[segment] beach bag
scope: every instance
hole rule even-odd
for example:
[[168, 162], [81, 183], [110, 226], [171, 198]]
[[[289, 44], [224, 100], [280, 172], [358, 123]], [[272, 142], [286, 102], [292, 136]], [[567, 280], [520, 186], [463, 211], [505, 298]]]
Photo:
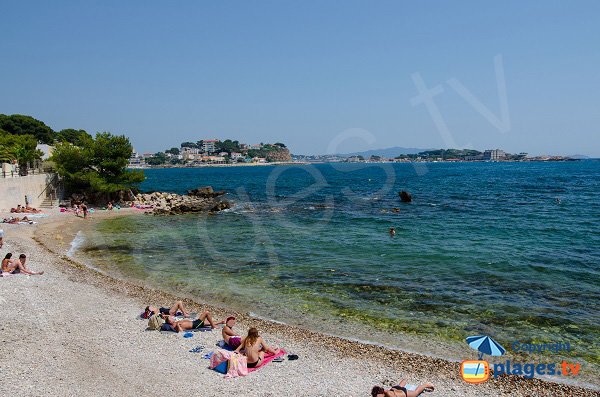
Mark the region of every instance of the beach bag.
[[214, 370], [223, 374], [227, 374], [227, 367], [230, 356], [234, 353], [223, 349], [219, 349], [214, 352], [210, 359], [210, 364], [209, 368]]
[[148, 321], [148, 328], [151, 330], [160, 330], [165, 321], [161, 316], [157, 314], [151, 316]]
[[247, 357], [241, 354], [236, 353], [232, 353], [229, 359], [227, 369], [227, 373], [224, 378], [231, 378], [248, 375], [247, 362]]

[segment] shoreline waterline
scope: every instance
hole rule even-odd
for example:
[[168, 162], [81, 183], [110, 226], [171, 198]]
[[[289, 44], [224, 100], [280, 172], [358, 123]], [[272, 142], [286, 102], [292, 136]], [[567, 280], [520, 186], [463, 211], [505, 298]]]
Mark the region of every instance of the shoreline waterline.
[[[331, 334], [325, 330], [314, 330], [306, 327], [309, 323], [303, 323], [303, 327], [299, 328], [293, 324], [280, 324], [265, 317], [261, 318], [254, 317], [247, 312], [238, 312], [234, 310], [223, 309], [219, 302], [215, 302], [211, 307], [222, 313], [229, 313], [234, 312], [238, 316], [252, 322], [259, 322], [261, 327], [291, 329], [300, 336], [312, 335], [311, 340], [330, 339], [338, 343], [353, 345], [357, 343], [367, 349], [381, 349], [387, 354], [408, 354], [411, 360], [416, 359], [420, 361], [425, 360], [432, 360], [436, 362], [445, 362], [444, 366], [450, 366], [450, 373], [458, 374], [457, 363], [461, 358], [450, 360], [442, 358], [438, 355], [431, 355], [421, 352], [413, 352], [407, 349], [400, 349], [383, 343], [373, 342], [367, 339], [359, 338], [352, 338], [352, 336]], [[36, 236], [37, 242], [50, 249], [54, 243], [55, 247], [51, 250], [59, 255], [61, 251], [59, 246], [55, 246], [56, 241], [63, 241], [63, 248], [70, 244], [70, 238], [74, 238], [81, 229], [81, 223], [77, 224], [71, 222], [72, 228], [59, 227], [49, 232], [44, 232], [45, 236]], [[169, 296], [173, 299], [177, 297], [183, 297], [178, 292], [168, 293], [153, 286], [139, 284], [139, 280], [133, 280], [123, 279], [112, 273], [108, 274], [100, 271], [101, 276], [111, 279], [110, 283], [123, 284], [128, 285], [127, 290], [138, 289], [145, 295], [149, 293], [160, 297]], [[578, 386], [598, 388], [597, 384], [582, 382], [574, 383], [568, 379], [562, 379], [550, 379], [551, 382], [559, 381], [563, 384], [573, 384]], [[195, 304], [205, 301], [201, 296], [192, 296], [185, 294], [186, 301]], [[83, 265], [75, 259], [66, 257], [66, 259], [80, 266], [85, 266], [91, 273], [98, 273], [98, 269], [94, 269], [87, 265]], [[124, 212], [118, 216], [144, 216], [138, 212], [128, 213]], [[58, 240], [53, 238], [59, 228], [63, 236]], [[95, 219], [84, 226], [88, 228]], [[462, 358], [471, 358], [471, 355]]]

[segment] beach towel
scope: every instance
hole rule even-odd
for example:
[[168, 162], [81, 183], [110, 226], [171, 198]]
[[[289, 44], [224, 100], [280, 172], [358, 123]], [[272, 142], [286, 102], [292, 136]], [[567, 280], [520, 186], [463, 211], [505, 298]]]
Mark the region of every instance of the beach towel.
[[223, 374], [227, 374], [227, 363], [233, 353], [229, 351], [221, 349], [216, 350], [218, 351], [212, 353], [210, 357], [210, 363], [209, 368], [214, 370]]
[[248, 374], [247, 361], [247, 357], [243, 355], [233, 353], [230, 358], [227, 365], [227, 372], [224, 378], [232, 378], [249, 375]]
[[229, 351], [233, 351], [238, 347], [241, 342], [241, 337], [238, 344], [234, 347], [233, 347], [226, 343], [225, 342], [224, 340], [221, 340], [215, 344], [221, 348]]
[[27, 214], [27, 217], [30, 218], [42, 218], [50, 216], [48, 215], [50, 214], [38, 213], [30, 213], [32, 214]]
[[277, 354], [271, 355], [273, 354], [266, 354], [263, 360], [259, 366], [252, 368], [248, 368], [248, 373], [253, 372], [258, 369], [263, 367], [268, 364], [276, 358], [284, 356], [286, 354], [286, 350], [280, 349], [280, 350]]

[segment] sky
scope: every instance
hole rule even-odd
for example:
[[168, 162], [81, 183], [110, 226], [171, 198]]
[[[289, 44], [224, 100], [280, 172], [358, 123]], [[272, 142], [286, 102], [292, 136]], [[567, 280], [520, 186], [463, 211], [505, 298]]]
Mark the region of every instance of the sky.
[[126, 1], [1, 1], [2, 15], [0, 33], [0, 114], [28, 114], [45, 122], [54, 129], [81, 128], [93, 133], [103, 131], [127, 135], [138, 152], [156, 152], [190, 141], [209, 138], [234, 139], [248, 143], [285, 142], [294, 154], [339, 153], [389, 147], [502, 149], [533, 154], [583, 154], [600, 158], [599, 130], [600, 120], [600, 1], [559, 2], [403, 1]]

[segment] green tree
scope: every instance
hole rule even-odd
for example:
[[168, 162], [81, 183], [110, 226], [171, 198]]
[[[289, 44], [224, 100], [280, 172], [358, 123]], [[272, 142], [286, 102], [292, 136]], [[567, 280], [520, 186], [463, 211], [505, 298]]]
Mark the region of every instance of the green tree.
[[20, 175], [26, 175], [29, 167], [32, 162], [40, 159], [43, 154], [40, 150], [37, 149], [37, 139], [32, 135], [17, 135], [9, 134], [4, 131], [0, 130], [0, 158], [2, 161], [11, 162], [16, 160], [19, 166]]
[[162, 165], [166, 163], [167, 162], [167, 158], [165, 154], [166, 153], [160, 152], [154, 154], [154, 156], [146, 159], [146, 163], [150, 165]]
[[0, 129], [1, 129], [11, 134], [18, 135], [33, 135], [38, 142], [48, 144], [53, 144], [56, 134], [52, 129], [42, 122], [30, 116], [14, 114], [14, 115], [8, 115], [0, 114]]
[[174, 155], [178, 155], [180, 154], [180, 150], [177, 148], [176, 147], [172, 147], [172, 148], [165, 151], [165, 153], [166, 153]]
[[143, 172], [139, 170], [133, 171], [127, 170], [128, 161], [132, 154], [133, 149], [129, 139], [124, 136], [116, 136], [105, 132], [96, 134], [95, 139], [87, 140], [82, 147], [72, 145], [65, 142], [56, 145], [51, 160], [55, 162], [58, 172], [64, 179], [67, 186], [73, 190], [96, 193], [112, 193], [132, 188], [144, 180]]
[[59, 142], [67, 142], [77, 146], [83, 147], [87, 143], [91, 140], [93, 140], [92, 136], [84, 130], [64, 129], [56, 134], [56, 140]]
[[219, 152], [225, 152], [229, 153], [236, 152], [240, 152], [241, 150], [239, 143], [237, 140], [233, 141], [229, 139], [225, 139], [227, 140], [217, 142], [215, 146], [216, 146], [216, 151]]
[[183, 149], [183, 147], [194, 148], [198, 148], [198, 145], [196, 143], [192, 142], [184, 142], [180, 145]]

